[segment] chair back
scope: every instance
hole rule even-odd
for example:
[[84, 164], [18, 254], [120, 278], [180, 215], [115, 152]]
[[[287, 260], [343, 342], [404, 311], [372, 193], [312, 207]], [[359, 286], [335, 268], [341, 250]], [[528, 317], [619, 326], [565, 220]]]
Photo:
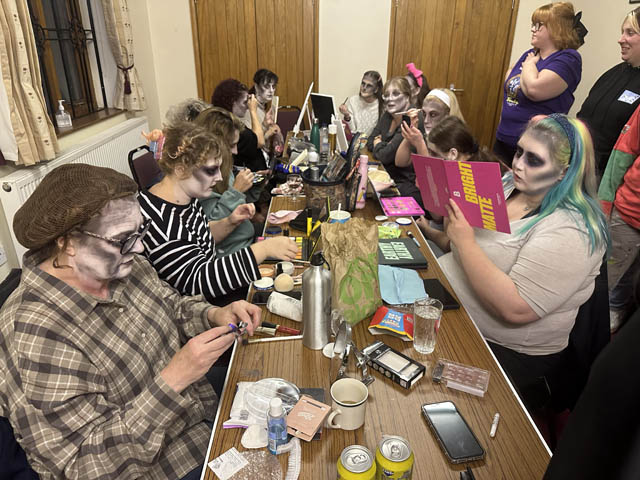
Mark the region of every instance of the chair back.
[[163, 178], [163, 174], [152, 152], [147, 145], [143, 145], [129, 152], [128, 157], [128, 162], [133, 178], [139, 186], [140, 189], [148, 189]]
[[[296, 106], [287, 105], [285, 106], [281, 106], [278, 108], [277, 125], [279, 126], [283, 136], [286, 136], [287, 132], [292, 131], [296, 123], [300, 113], [300, 108]], [[300, 130], [304, 130], [305, 128], [304, 122], [304, 118], [303, 118], [300, 126]]]

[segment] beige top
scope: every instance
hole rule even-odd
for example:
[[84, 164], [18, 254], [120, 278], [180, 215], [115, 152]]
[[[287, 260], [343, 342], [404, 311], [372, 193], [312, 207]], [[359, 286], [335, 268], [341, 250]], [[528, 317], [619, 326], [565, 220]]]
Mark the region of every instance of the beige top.
[[594, 281], [599, 272], [605, 247], [596, 248], [592, 254], [586, 227], [580, 215], [564, 209], [558, 209], [521, 235], [517, 233], [531, 218], [521, 219], [510, 223], [512, 234], [499, 233], [482, 229], [475, 229], [476, 242], [499, 269], [508, 274], [515, 284], [519, 294], [541, 319], [521, 325], [507, 323], [497, 318], [485, 309], [472, 289], [462, 268], [454, 244], [451, 252], [439, 258], [439, 262], [461, 302], [486, 339], [521, 353], [532, 355], [544, 355], [559, 352], [565, 348], [579, 308], [593, 293]]

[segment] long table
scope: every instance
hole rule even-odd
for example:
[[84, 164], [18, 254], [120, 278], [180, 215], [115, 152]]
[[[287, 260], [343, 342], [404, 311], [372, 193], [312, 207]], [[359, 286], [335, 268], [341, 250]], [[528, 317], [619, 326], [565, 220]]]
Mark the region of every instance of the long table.
[[[550, 451], [473, 322], [462, 307], [444, 312], [434, 352], [429, 355], [418, 354], [409, 343], [388, 335], [372, 336], [367, 329], [369, 321], [365, 319], [353, 328], [353, 340], [359, 349], [380, 340], [431, 368], [439, 357], [488, 370], [490, 374], [489, 388], [483, 398], [451, 389], [431, 381], [430, 372], [409, 391], [374, 371], [375, 382], [369, 385], [365, 425], [354, 432], [324, 428], [320, 440], [302, 443], [302, 460], [301, 479], [336, 479], [336, 463], [344, 447], [355, 444], [363, 445], [374, 452], [383, 434], [398, 435], [407, 439], [415, 455], [413, 479], [456, 479], [468, 464], [454, 465], [449, 463], [421, 415], [421, 404], [451, 400], [455, 403], [486, 451], [485, 460], [468, 463], [477, 479], [541, 479], [550, 458]], [[235, 345], [206, 458], [208, 462], [233, 447], [243, 452], [240, 440], [244, 429], [222, 429], [222, 422], [228, 419], [237, 383], [241, 381], [255, 381], [276, 376], [292, 382], [300, 388], [321, 387], [325, 389], [325, 401], [330, 405], [329, 386], [330, 360], [317, 351], [305, 348], [300, 340]], [[437, 278], [451, 291], [451, 287], [414, 222], [402, 229], [404, 238], [408, 229], [419, 239], [421, 250], [429, 262], [428, 268], [419, 271], [422, 278]], [[303, 208], [304, 196], [293, 205], [292, 200], [285, 197], [273, 197], [269, 211]], [[377, 202], [368, 200], [364, 209], [355, 211], [352, 216], [371, 219], [382, 213]], [[263, 320], [299, 328], [301, 324], [272, 314], [265, 309]], [[495, 439], [489, 436], [492, 419], [498, 411], [501, 418]], [[217, 477], [206, 465], [201, 478], [211, 480]], [[288, 453], [278, 456], [285, 473]]]

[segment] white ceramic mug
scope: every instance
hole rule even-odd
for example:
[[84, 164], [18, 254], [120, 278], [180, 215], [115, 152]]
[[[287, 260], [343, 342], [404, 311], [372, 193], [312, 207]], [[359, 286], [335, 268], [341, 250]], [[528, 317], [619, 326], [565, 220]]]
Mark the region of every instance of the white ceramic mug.
[[327, 425], [331, 428], [347, 430], [354, 430], [359, 428], [364, 424], [366, 408], [366, 402], [368, 398], [368, 388], [359, 380], [352, 378], [342, 378], [333, 383], [330, 390], [332, 399], [332, 411], [327, 418]]

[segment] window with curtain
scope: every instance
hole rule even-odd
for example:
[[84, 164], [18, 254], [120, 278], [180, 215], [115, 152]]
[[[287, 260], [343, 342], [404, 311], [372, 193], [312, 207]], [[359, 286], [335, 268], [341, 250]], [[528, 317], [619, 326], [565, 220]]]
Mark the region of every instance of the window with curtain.
[[43, 88], [48, 113], [55, 126], [55, 113], [58, 108], [58, 100], [64, 100], [64, 108], [72, 117], [76, 126], [75, 120], [90, 117], [109, 108], [108, 99], [112, 98], [115, 82], [117, 68], [106, 39], [103, 13], [99, 1], [91, 0], [27, 0], [40, 64]]

